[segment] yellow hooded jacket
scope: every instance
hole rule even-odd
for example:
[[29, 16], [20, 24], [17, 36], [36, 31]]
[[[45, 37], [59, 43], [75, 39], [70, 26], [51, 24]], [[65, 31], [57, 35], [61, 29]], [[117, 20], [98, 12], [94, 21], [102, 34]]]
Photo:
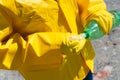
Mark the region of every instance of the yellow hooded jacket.
[[104, 1], [102, 0], [0, 0], [0, 68], [3, 69], [17, 70], [23, 75], [26, 80], [83, 80], [89, 71], [90, 69], [93, 73], [94, 57], [95, 55], [91, 44], [89, 40], [88, 39], [84, 47], [81, 51], [81, 55], [77, 55], [71, 54], [67, 55], [63, 53], [62, 52], [60, 48], [62, 41], [66, 32], [74, 33], [78, 34], [82, 32], [84, 30], [86, 22], [90, 20], [97, 20], [101, 26], [101, 28], [106, 35], [109, 31], [110, 31], [112, 23], [112, 16], [106, 11], [106, 7]]

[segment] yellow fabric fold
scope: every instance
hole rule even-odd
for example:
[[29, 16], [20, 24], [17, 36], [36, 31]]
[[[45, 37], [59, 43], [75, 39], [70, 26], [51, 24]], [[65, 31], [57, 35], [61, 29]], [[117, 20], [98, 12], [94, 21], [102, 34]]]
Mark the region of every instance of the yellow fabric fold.
[[9, 36], [12, 32], [12, 26], [7, 20], [4, 16], [3, 13], [2, 15], [0, 11], [0, 41], [1, 41]]
[[23, 62], [25, 53], [25, 49], [24, 51], [26, 43], [19, 34], [14, 34], [16, 35], [12, 35], [14, 36], [10, 38], [5, 45], [2, 45], [6, 48], [7, 48], [6, 54], [3, 55], [5, 55], [3, 60], [2, 63], [6, 68], [7, 69], [16, 69], [20, 67]]
[[62, 10], [63, 13], [68, 25], [69, 26], [71, 31], [75, 33], [78, 33], [77, 30], [76, 17], [77, 19], [78, 13], [78, 7], [76, 1], [77, 0], [72, 0], [66, 1], [68, 0], [58, 0], [59, 5]]
[[17, 46], [15, 42], [14, 44], [10, 45], [9, 48], [9, 49], [6, 55], [5, 56], [4, 60], [3, 61], [3, 65], [9, 69], [11, 69], [11, 63], [12, 63], [15, 56], [16, 50], [17, 50]]

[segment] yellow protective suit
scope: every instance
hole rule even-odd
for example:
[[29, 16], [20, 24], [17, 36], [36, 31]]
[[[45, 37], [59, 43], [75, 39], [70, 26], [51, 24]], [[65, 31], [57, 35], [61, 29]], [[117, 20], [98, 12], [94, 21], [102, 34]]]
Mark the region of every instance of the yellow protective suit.
[[101, 26], [101, 27], [105, 34], [106, 34], [110, 31], [112, 23], [112, 16], [106, 11], [106, 7], [104, 1], [102, 0], [0, 0], [0, 68], [3, 69], [17, 70], [23, 75], [26, 80], [83, 80], [87, 74], [90, 69], [93, 73], [94, 57], [95, 55], [91, 44], [89, 40], [88, 39], [86, 43], [79, 55], [71, 54], [64, 54], [61, 50], [60, 45], [61, 47], [62, 40], [67, 32], [72, 33], [79, 34], [84, 30], [86, 22], [90, 20], [97, 20]]

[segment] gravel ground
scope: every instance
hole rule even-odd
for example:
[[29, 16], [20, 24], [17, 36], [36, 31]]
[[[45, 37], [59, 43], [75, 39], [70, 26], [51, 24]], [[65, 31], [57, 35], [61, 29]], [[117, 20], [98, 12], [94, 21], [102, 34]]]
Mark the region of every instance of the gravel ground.
[[[92, 42], [96, 53], [95, 63], [95, 67], [96, 73], [94, 76], [94, 80], [120, 80], [120, 70], [119, 65], [120, 67], [120, 61], [119, 63], [120, 59], [119, 57], [120, 55], [120, 26], [111, 31], [109, 35], [106, 35], [102, 38], [97, 40], [93, 40]], [[20, 75], [18, 71], [12, 71], [4, 70], [0, 70], [0, 80], [24, 80], [24, 78]], [[107, 4], [108, 10], [111, 10], [116, 9], [120, 11], [120, 0], [105, 0]], [[105, 75], [107, 76], [97, 77], [96, 79], [96, 74], [100, 73], [105, 70], [109, 71], [109, 74]]]
[[[116, 28], [111, 31], [110, 34], [106, 35], [102, 38], [98, 40], [93, 40], [92, 42], [96, 53], [95, 64], [95, 68], [98, 72], [102, 72], [105, 68], [106, 66], [110, 66], [107, 68], [109, 69], [109, 67], [111, 67], [113, 68], [109, 70], [112, 70], [110, 72], [110, 74], [109, 74], [105, 77], [97, 79], [93, 79], [96, 80], [120, 80], [120, 66], [119, 68], [120, 64], [120, 57], [119, 59], [120, 55], [120, 26]], [[120, 0], [105, 0], [107, 4], [108, 10], [112, 10], [116, 9], [116, 10], [120, 11]]]

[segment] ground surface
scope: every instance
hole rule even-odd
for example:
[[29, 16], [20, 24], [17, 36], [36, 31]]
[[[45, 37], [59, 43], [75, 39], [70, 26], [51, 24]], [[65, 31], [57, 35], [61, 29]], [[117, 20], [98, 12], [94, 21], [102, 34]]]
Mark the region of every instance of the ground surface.
[[[120, 80], [120, 25], [119, 27], [111, 31], [109, 35], [107, 35], [102, 38], [101, 39], [92, 41], [93, 45], [95, 49], [96, 54], [95, 63], [95, 68], [99, 73], [106, 70], [107, 71], [111, 73], [109, 74], [104, 78], [104, 75], [103, 77], [103, 78], [94, 78], [94, 80]], [[120, 11], [120, 0], [105, 0], [107, 4], [108, 10], [111, 10], [116, 9]], [[103, 74], [105, 75], [107, 74]]]
[[[120, 57], [119, 59], [120, 55], [120, 25], [119, 27], [111, 31], [109, 35], [107, 35], [102, 38], [101, 39], [92, 41], [96, 54], [95, 63], [95, 68], [96, 72], [94, 76], [94, 80], [120, 80]], [[18, 73], [20, 72], [14, 71], [12, 71], [0, 70], [0, 80], [24, 80], [24, 78]], [[118, 9], [120, 12], [120, 0], [105, 0], [107, 4], [108, 8], [108, 10]]]

